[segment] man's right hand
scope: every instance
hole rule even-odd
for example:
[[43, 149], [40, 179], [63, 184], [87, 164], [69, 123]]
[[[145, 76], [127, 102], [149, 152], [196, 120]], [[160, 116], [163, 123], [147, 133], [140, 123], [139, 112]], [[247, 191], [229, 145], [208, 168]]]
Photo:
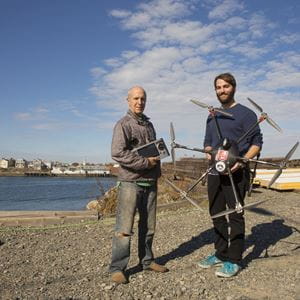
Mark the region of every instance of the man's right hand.
[[[212, 157], [210, 153], [206, 153], [206, 159], [210, 160], [208, 161], [212, 160]], [[207, 151], [211, 151], [214, 149], [210, 146], [207, 146], [207, 148], [206, 146], [204, 150]]]
[[160, 161], [160, 157], [158, 156], [154, 157], [149, 157], [147, 158], [149, 163], [149, 167], [147, 168], [152, 168], [156, 166], [157, 162]]

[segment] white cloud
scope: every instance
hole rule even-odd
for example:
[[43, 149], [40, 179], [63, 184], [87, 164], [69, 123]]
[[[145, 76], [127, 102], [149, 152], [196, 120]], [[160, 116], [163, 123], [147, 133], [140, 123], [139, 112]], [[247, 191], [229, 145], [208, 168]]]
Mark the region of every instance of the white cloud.
[[44, 120], [48, 118], [49, 109], [42, 107], [38, 106], [40, 107], [37, 107], [29, 109], [29, 112], [19, 112], [14, 114], [15, 119], [16, 119], [19, 121], [25, 121], [23, 122], [29, 121]]
[[128, 17], [132, 14], [127, 10], [122, 10], [114, 9], [116, 10], [112, 10], [110, 13], [111, 16], [118, 18], [123, 18]]
[[154, 0], [147, 3], [142, 3], [137, 6], [137, 11], [133, 12], [129, 12], [124, 10], [112, 10], [111, 15], [122, 19], [121, 22], [124, 28], [133, 30], [152, 26], [158, 22], [163, 22], [169, 19], [182, 16], [188, 14], [192, 6], [192, 1], [188, 1], [184, 2], [179, 0]]
[[243, 44], [232, 45], [231, 50], [234, 53], [236, 53], [243, 56], [246, 56], [253, 59], [261, 57], [269, 51], [268, 47], [259, 47], [254, 44], [255, 43], [250, 42], [246, 42]]
[[208, 17], [211, 19], [225, 19], [230, 16], [234, 14], [237, 11], [239, 11], [243, 9], [244, 7], [242, 3], [240, 1], [236, 0], [225, 0], [215, 7], [209, 12]]
[[32, 119], [32, 115], [29, 113], [16, 113], [15, 116], [16, 119], [22, 121], [30, 120]]
[[90, 71], [91, 75], [96, 79], [107, 73], [107, 71], [102, 68], [98, 67], [94, 67], [96, 68], [92, 68]]
[[254, 14], [250, 17], [249, 24], [249, 30], [251, 33], [253, 38], [263, 38], [267, 30], [273, 29], [275, 26], [273, 23], [266, 19], [263, 15], [259, 14]]
[[139, 55], [139, 51], [123, 51], [121, 55], [124, 59], [128, 59], [128, 60], [133, 58]]
[[186, 21], [184, 22], [172, 23], [165, 26], [163, 30], [163, 38], [167, 39], [167, 40], [175, 43], [179, 43], [185, 45], [199, 45], [202, 41], [206, 41], [212, 34], [214, 30], [212, 26], [202, 26], [200, 22], [190, 21]]
[[[213, 1], [201, 1], [201, 14], [204, 8], [211, 7], [206, 16], [212, 20], [208, 22], [198, 16], [199, 4], [195, 1], [153, 0], [138, 6], [135, 10], [117, 14], [124, 29], [129, 31], [137, 48], [129, 51], [124, 50], [119, 57], [115, 57], [105, 61], [107, 73], [103, 75], [101, 81], [95, 82], [91, 90], [98, 98], [98, 106], [112, 112], [117, 119], [126, 111], [127, 105], [125, 99], [127, 91], [132, 85], [138, 84], [144, 86], [149, 96], [145, 113], [150, 115], [160, 134], [168, 140], [169, 124], [172, 120], [178, 131], [178, 137], [184, 143], [196, 146], [202, 145], [206, 117], [207, 111], [196, 106], [188, 100], [195, 98], [212, 105], [218, 105], [213, 88], [213, 79], [218, 73], [231, 71], [238, 80], [237, 99], [247, 106], [251, 106], [245, 98], [251, 96], [271, 114], [275, 121], [282, 122], [287, 134], [281, 137], [281, 142], [297, 139], [292, 123], [300, 104], [295, 99], [299, 99], [299, 54], [288, 50], [289, 45], [297, 42], [297, 34], [280, 32], [280, 27], [268, 19], [260, 12], [250, 12], [245, 3], [237, 0]], [[274, 129], [262, 124], [267, 133], [265, 137], [266, 143], [273, 143]], [[273, 147], [266, 147], [270, 152]], [[295, 89], [290, 91], [289, 87]]]
[[181, 17], [187, 14], [189, 14], [192, 2], [190, 1], [170, 0], [155, 0], [148, 3], [146, 3], [140, 4], [139, 8], [144, 11], [148, 14], [153, 17], [160, 18], [168, 18]]
[[108, 58], [110, 59], [106, 59], [104, 62], [107, 66], [112, 67], [118, 67], [122, 64], [122, 60], [118, 58]]
[[289, 51], [278, 56], [276, 60], [272, 60], [267, 63], [265, 67], [266, 72], [265, 75], [265, 79], [260, 82], [258, 86], [273, 90], [284, 89], [291, 88], [289, 87], [299, 88], [300, 84], [300, 72], [299, 68], [300, 62], [300, 56], [298, 53]]
[[286, 33], [281, 35], [280, 35], [278, 39], [279, 39], [279, 42], [282, 42], [288, 44], [293, 44], [300, 41], [300, 34], [296, 33], [288, 34], [290, 33]]

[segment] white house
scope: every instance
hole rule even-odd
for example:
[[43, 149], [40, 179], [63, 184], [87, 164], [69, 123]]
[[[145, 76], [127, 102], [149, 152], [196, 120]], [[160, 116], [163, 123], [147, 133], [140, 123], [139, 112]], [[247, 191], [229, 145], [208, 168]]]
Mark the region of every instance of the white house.
[[36, 159], [34, 160], [33, 161], [33, 168], [36, 170], [43, 170], [47, 169], [47, 167], [44, 162], [40, 159]]
[[7, 169], [8, 168], [8, 164], [9, 160], [4, 158], [3, 157], [0, 161], [0, 168], [5, 169]]
[[15, 165], [16, 168], [23, 169], [27, 167], [28, 166], [28, 162], [24, 159], [17, 159]]
[[0, 162], [0, 168], [7, 169], [10, 167], [15, 167], [15, 163], [16, 163], [15, 159], [12, 158], [8, 159], [2, 158]]

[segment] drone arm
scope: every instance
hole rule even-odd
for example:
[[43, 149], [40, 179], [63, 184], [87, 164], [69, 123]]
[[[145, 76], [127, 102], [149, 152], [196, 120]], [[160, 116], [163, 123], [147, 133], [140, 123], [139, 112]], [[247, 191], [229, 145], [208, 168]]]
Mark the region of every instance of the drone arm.
[[187, 193], [183, 191], [174, 184], [169, 180], [165, 178], [165, 180], [172, 188], [178, 192], [179, 192], [180, 195], [187, 200], [196, 207], [200, 210], [203, 211], [203, 210], [194, 200], [187, 196]]
[[205, 149], [195, 148], [191, 148], [183, 145], [177, 144], [175, 144], [174, 148], [179, 148], [188, 150], [200, 152], [204, 153], [208, 153], [207, 152]]
[[222, 140], [223, 139], [219, 125], [215, 115], [212, 113], [211, 114], [211, 115], [214, 121], [216, 128], [219, 140]]
[[258, 124], [259, 124], [265, 119], [260, 119], [262, 118], [258, 119], [258, 121], [253, 124], [238, 140], [237, 141], [238, 144], [252, 132]]
[[[260, 147], [256, 145], [252, 145], [247, 152], [244, 157], [236, 157], [237, 161], [237, 164], [243, 162], [241, 163], [246, 163], [250, 161], [254, 161], [257, 165], [258, 161], [257, 160], [253, 160], [254, 157], [259, 155], [260, 151]], [[234, 167], [230, 170], [233, 171], [238, 168], [235, 164]], [[233, 169], [234, 168], [236, 169]]]
[[259, 160], [257, 159], [249, 159], [245, 157], [237, 157], [237, 159], [246, 163], [247, 162], [251, 162], [258, 163], [266, 165], [270, 165], [278, 168], [279, 167], [281, 166], [278, 164], [273, 163]]
[[214, 166], [210, 166], [212, 167], [209, 167], [203, 175], [189, 188], [186, 193], [187, 194], [195, 188], [195, 185], [196, 187], [198, 183], [202, 181], [205, 177], [211, 170]]
[[[242, 209], [251, 209], [253, 207], [260, 205], [260, 204], [270, 200], [270, 198], [268, 199], [261, 200], [251, 203], [247, 204], [242, 207]], [[225, 216], [238, 211], [236, 210], [238, 209], [229, 209], [219, 213], [212, 216], [210, 217], [213, 219], [223, 216]]]
[[[256, 175], [256, 172], [258, 161], [257, 162], [256, 160], [254, 167], [253, 174], [253, 179]], [[258, 153], [257, 156], [257, 160], [259, 160], [260, 157], [260, 153]]]

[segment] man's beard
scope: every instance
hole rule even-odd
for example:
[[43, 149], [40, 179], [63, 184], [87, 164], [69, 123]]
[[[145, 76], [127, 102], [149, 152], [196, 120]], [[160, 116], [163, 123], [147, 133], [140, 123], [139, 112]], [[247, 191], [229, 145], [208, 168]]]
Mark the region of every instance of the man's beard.
[[[223, 93], [220, 95], [217, 94], [217, 97], [221, 104], [224, 105], [228, 104], [234, 101], [234, 95], [235, 91], [234, 90], [228, 94]], [[224, 95], [228, 95], [227, 96], [226, 98], [222, 98], [220, 97]]]

